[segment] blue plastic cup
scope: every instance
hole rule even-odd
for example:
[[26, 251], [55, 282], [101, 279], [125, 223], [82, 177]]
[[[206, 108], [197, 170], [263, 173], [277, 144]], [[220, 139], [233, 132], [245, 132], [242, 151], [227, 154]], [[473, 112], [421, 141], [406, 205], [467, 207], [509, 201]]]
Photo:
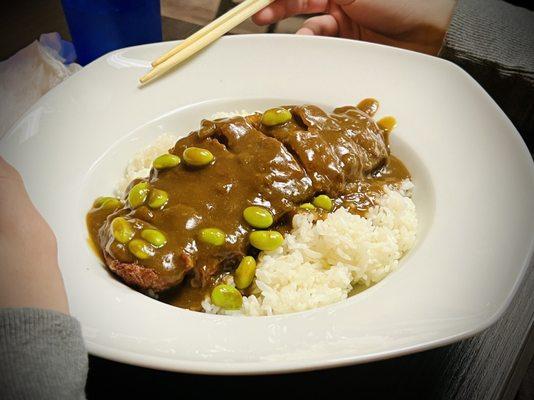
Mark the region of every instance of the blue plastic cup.
[[79, 64], [85, 65], [104, 54], [113, 50], [129, 46], [162, 41], [162, 35], [160, 5], [160, 0], [62, 0], [63, 7], [68, 23], [71, 36], [76, 50]]

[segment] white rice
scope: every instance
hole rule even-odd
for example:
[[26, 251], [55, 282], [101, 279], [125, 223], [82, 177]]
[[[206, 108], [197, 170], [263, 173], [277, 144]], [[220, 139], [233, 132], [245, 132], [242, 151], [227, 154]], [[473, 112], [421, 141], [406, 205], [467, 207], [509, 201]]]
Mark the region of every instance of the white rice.
[[[235, 311], [228, 311], [211, 304], [209, 297], [202, 302], [203, 309], [208, 313], [216, 314], [257, 316], [282, 314], [306, 310], [338, 302], [347, 298], [356, 285], [369, 286], [378, 282], [397, 268], [400, 258], [414, 246], [418, 224], [415, 206], [411, 198], [412, 182], [407, 180], [398, 187], [386, 188], [384, 195], [378, 199], [378, 205], [370, 209], [365, 217], [352, 214], [342, 207], [323, 220], [314, 222], [311, 214], [300, 214], [294, 217], [292, 232], [286, 235], [284, 245], [274, 251], [260, 253], [255, 280], [260, 294], [244, 297], [242, 309]], [[177, 139], [177, 135], [165, 134], [157, 138], [154, 144], [137, 153], [128, 164], [122, 180], [117, 186], [117, 194], [121, 195], [133, 179], [148, 176], [153, 159], [172, 148]], [[251, 114], [244, 110], [231, 113], [216, 113], [212, 119]], [[226, 283], [233, 285], [233, 279], [229, 276]]]
[[245, 110], [236, 110], [232, 112], [218, 112], [212, 115], [211, 118], [213, 120], [225, 118], [229, 118], [237, 116], [247, 116], [252, 114], [254, 114], [249, 111]]

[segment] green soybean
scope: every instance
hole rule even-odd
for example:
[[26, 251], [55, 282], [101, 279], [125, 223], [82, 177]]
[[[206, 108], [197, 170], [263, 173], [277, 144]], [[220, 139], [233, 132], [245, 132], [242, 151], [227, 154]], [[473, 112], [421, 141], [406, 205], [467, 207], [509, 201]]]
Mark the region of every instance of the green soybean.
[[144, 229], [141, 233], [141, 237], [144, 239], [156, 248], [159, 248], [164, 246], [167, 242], [166, 236], [160, 231], [159, 231], [155, 229]]
[[93, 203], [93, 207], [96, 208], [98, 208], [102, 206], [102, 205], [107, 199], [111, 199], [111, 197], [110, 197], [100, 196], [102, 197], [98, 197]]
[[160, 209], [166, 205], [169, 199], [169, 195], [166, 191], [154, 188], [153, 188], [148, 196], [148, 206], [154, 209]]
[[118, 200], [120, 199], [113, 198], [111, 198], [109, 199], [103, 203], [101, 207], [105, 209], [116, 209], [122, 207], [123, 205], [122, 201]]
[[333, 208], [333, 202], [331, 198], [326, 195], [323, 194], [318, 196], [314, 198], [313, 203], [313, 205], [319, 208], [323, 209], [327, 211], [331, 211]]
[[132, 226], [125, 218], [121, 217], [117, 217], [113, 219], [111, 224], [112, 232], [114, 238], [117, 241], [124, 244], [128, 243], [134, 236], [135, 232]]
[[183, 154], [183, 158], [185, 162], [189, 165], [197, 167], [207, 166], [213, 162], [215, 158], [213, 154], [209, 150], [201, 148], [195, 147], [189, 147], [184, 150]]
[[150, 186], [148, 182], [143, 182], [138, 183], [132, 187], [129, 193], [128, 198], [129, 203], [132, 208], [136, 208], [144, 204], [147, 198], [148, 194], [150, 190]]
[[154, 254], [154, 249], [149, 243], [144, 240], [139, 239], [135, 239], [128, 242], [128, 247], [131, 253], [136, 257], [143, 260], [152, 257]]
[[255, 276], [256, 268], [256, 262], [254, 258], [250, 256], [245, 256], [241, 261], [239, 265], [234, 274], [234, 278], [235, 284], [238, 289], [244, 289], [251, 285]]
[[256, 248], [263, 251], [270, 251], [274, 250], [283, 244], [284, 240], [282, 234], [276, 231], [253, 231], [249, 236], [250, 243]]
[[255, 228], [266, 228], [270, 227], [273, 223], [273, 216], [269, 210], [263, 207], [255, 206], [251, 206], [246, 208], [243, 212], [243, 216], [246, 222]]
[[95, 208], [100, 208], [109, 209], [118, 208], [122, 206], [122, 202], [118, 199], [113, 197], [108, 197], [104, 196], [96, 199], [92, 206]]
[[311, 203], [304, 203], [300, 205], [299, 208], [309, 211], [312, 211], [316, 209], [316, 207]]
[[181, 161], [180, 157], [177, 156], [173, 154], [163, 154], [156, 158], [153, 162], [153, 167], [159, 170], [164, 169], [171, 168], [179, 165]]
[[216, 246], [220, 246], [224, 244], [226, 240], [226, 235], [221, 229], [215, 228], [205, 228], [200, 231], [199, 238], [202, 242], [210, 244]]
[[217, 286], [212, 290], [211, 297], [211, 302], [215, 305], [224, 309], [231, 310], [237, 310], [241, 308], [243, 300], [241, 293], [234, 287], [226, 284], [222, 284]]
[[292, 116], [290, 111], [284, 108], [274, 108], [268, 110], [264, 112], [262, 119], [262, 123], [267, 126], [274, 126], [283, 124], [291, 120]]

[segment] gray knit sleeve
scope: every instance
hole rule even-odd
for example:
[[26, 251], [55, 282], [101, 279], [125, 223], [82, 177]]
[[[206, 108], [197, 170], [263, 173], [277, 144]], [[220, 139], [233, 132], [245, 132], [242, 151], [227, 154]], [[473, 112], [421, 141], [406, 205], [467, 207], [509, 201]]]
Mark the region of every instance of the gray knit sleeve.
[[518, 7], [499, 0], [459, 0], [452, 18], [451, 24], [439, 56], [458, 64], [479, 82], [501, 107], [523, 135], [534, 131], [534, 60], [534, 13], [524, 8]]
[[84, 391], [88, 367], [88, 357], [81, 334], [81, 329], [77, 320], [72, 317], [55, 311], [27, 308], [0, 309], [0, 399], [52, 399], [56, 400], [69, 399], [85, 399]]

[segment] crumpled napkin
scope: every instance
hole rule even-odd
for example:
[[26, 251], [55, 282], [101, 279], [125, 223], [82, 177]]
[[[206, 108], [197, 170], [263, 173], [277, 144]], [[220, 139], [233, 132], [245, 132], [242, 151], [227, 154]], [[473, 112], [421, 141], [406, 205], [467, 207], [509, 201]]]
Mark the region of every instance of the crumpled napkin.
[[0, 139], [25, 112], [43, 95], [58, 84], [82, 68], [79, 64], [71, 63], [76, 57], [72, 44], [63, 40], [58, 33], [41, 34], [39, 41], [34, 42], [18, 52], [6, 61], [0, 62]]

